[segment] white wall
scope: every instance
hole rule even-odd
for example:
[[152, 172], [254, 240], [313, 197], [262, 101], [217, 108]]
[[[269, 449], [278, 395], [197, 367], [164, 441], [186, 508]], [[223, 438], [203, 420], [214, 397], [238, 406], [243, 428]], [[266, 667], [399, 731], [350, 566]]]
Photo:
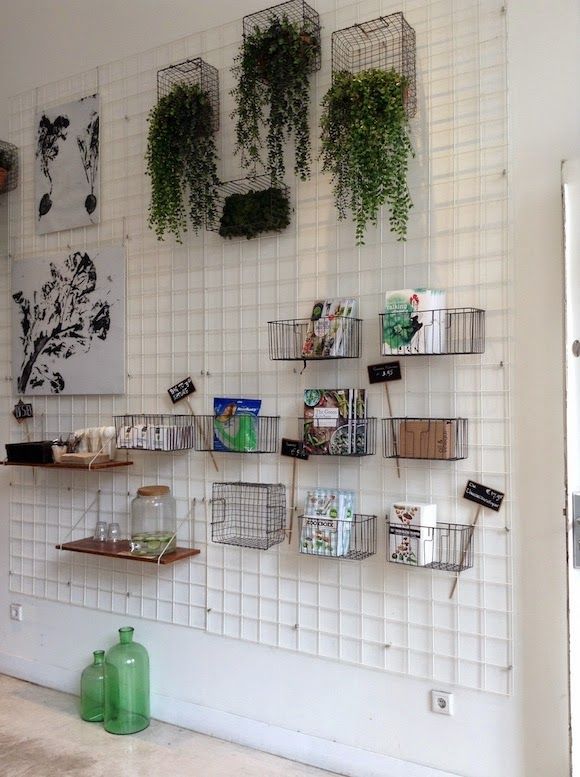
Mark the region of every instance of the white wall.
[[[234, 738], [246, 736], [255, 744], [336, 768], [359, 760], [349, 774], [423, 775], [394, 762], [365, 760], [362, 755], [333, 748], [332, 741], [470, 777], [564, 777], [568, 772], [567, 733], [566, 608], [563, 496], [561, 293], [560, 159], [578, 154], [579, 123], [578, 62], [572, 62], [580, 32], [576, 0], [554, 2], [515, 0], [509, 7], [513, 240], [513, 257], [516, 270], [515, 315], [516, 369], [512, 405], [516, 423], [516, 468], [519, 522], [516, 567], [516, 692], [511, 699], [462, 690], [457, 691], [455, 718], [436, 717], [428, 711], [429, 683], [327, 662], [166, 625], [142, 621], [138, 633], [152, 654], [154, 706], [157, 715]], [[0, 137], [5, 137], [7, 96], [237, 17], [256, 9], [257, 2], [198, 4], [168, 0], [160, 4], [138, 0], [92, 3], [81, 0], [60, 3], [4, 2], [0, 38]], [[37, 681], [74, 691], [80, 668], [92, 648], [109, 640], [118, 617], [25, 597], [25, 622], [16, 625], [7, 618], [9, 595], [5, 584], [0, 591], [0, 668]], [[1, 472], [0, 490], [4, 501], [0, 526], [0, 566], [5, 580], [8, 567], [7, 472]], [[282, 736], [274, 727], [303, 732], [328, 742]], [[240, 716], [238, 720], [213, 714], [212, 709]], [[253, 727], [248, 721], [268, 722], [269, 728]], [[1, 431], [6, 435], [7, 420], [3, 417]], [[2, 395], [9, 395], [9, 386], [2, 384]], [[369, 3], [370, 16], [379, 4]]]

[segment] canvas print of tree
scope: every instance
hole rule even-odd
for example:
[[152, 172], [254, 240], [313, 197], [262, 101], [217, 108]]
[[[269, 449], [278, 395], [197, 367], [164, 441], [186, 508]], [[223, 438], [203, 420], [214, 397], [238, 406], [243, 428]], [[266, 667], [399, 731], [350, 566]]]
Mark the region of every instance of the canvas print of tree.
[[14, 389], [17, 395], [123, 394], [125, 390], [125, 260], [123, 247], [109, 247], [90, 254], [84, 251], [72, 252], [67, 256], [49, 259], [31, 259], [15, 261], [12, 268], [13, 338], [12, 342]]
[[36, 233], [41, 234], [99, 223], [100, 214], [99, 177], [99, 95], [92, 95], [54, 108], [42, 110], [36, 117], [35, 174]]

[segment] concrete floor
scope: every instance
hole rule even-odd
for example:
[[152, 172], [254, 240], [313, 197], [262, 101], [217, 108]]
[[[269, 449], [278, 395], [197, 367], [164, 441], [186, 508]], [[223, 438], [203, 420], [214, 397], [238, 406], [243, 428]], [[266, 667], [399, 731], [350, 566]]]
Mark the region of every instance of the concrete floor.
[[78, 715], [78, 698], [0, 674], [0, 776], [5, 777], [158, 777], [162, 775], [183, 777], [322, 777], [331, 773], [153, 720], [147, 730], [128, 736], [116, 736], [106, 733], [101, 724], [83, 722]]

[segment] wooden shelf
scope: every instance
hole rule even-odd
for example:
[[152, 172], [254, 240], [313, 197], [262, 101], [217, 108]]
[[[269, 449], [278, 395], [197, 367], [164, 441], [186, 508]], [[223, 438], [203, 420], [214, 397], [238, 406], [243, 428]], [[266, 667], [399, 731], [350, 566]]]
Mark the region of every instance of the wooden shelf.
[[62, 469], [88, 471], [108, 469], [114, 468], [131, 466], [134, 462], [127, 460], [112, 460], [106, 462], [96, 463], [88, 467], [76, 465], [65, 464], [53, 462], [54, 463], [41, 463], [13, 462], [5, 461], [3, 465], [10, 466], [17, 466], [56, 469]]
[[177, 561], [200, 554], [200, 549], [177, 547], [174, 552], [163, 555], [158, 563], [158, 557], [150, 556], [140, 556], [130, 553], [130, 540], [122, 540], [115, 542], [94, 540], [92, 537], [56, 545], [57, 549], [115, 558], [119, 558], [164, 565], [171, 564]]

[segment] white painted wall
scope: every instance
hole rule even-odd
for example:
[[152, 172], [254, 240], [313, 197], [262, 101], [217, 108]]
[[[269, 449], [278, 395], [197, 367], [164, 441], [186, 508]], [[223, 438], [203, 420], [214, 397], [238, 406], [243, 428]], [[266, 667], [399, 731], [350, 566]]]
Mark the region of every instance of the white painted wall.
[[[515, 579], [516, 605], [516, 693], [509, 699], [463, 690], [457, 693], [455, 718], [436, 717], [428, 711], [429, 683], [331, 663], [176, 627], [142, 621], [138, 636], [151, 649], [155, 715], [356, 775], [426, 775], [434, 772], [404, 766], [403, 760], [470, 777], [564, 777], [568, 772], [565, 537], [563, 521], [562, 290], [560, 160], [579, 154], [580, 132], [579, 65], [577, 57], [580, 23], [577, 0], [515, 0], [509, 5], [513, 243], [516, 289], [514, 300], [515, 378], [512, 403], [516, 426], [515, 470], [517, 482], [519, 524]], [[210, 5], [181, 0], [116, 2], [4, 0], [0, 36], [0, 137], [5, 136], [7, 96], [237, 17], [269, 3], [244, 0], [235, 6], [220, 0]], [[25, 619], [21, 625], [8, 621], [7, 472], [0, 472], [0, 569], [4, 583], [0, 589], [0, 669], [55, 687], [75, 691], [79, 671], [94, 645], [108, 645], [118, 617], [24, 597]], [[379, 10], [378, 2], [369, 2], [369, 14]], [[5, 439], [7, 419], [1, 419], [0, 431]], [[2, 381], [2, 396], [9, 395], [9, 387]], [[361, 751], [387, 756], [375, 759]]]

